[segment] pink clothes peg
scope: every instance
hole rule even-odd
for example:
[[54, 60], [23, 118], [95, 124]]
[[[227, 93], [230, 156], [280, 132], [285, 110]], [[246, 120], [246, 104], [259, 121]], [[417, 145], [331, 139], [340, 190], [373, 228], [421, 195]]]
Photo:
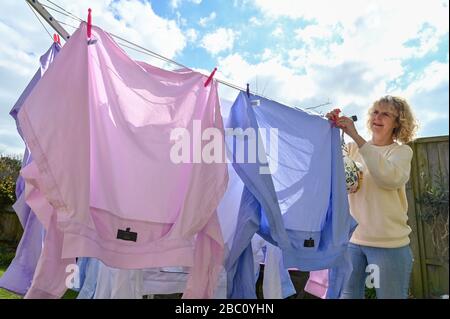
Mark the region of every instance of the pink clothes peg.
[[92, 11], [90, 7], [88, 10], [87, 28], [87, 36], [89, 40], [91, 37], [92, 21], [91, 11]]
[[204, 85], [204, 87], [207, 87], [212, 80], [216, 71], [217, 71], [217, 67], [216, 66], [208, 78]]

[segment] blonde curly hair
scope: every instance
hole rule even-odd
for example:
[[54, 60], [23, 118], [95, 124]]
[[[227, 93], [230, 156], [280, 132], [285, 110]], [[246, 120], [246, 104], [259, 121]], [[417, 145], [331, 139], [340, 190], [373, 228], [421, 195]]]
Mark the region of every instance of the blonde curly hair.
[[389, 106], [397, 114], [396, 121], [398, 125], [393, 131], [393, 136], [394, 140], [401, 142], [403, 144], [413, 141], [418, 128], [418, 123], [412, 111], [410, 106], [405, 99], [400, 97], [396, 96], [387, 95], [375, 101], [368, 111], [368, 118], [366, 123], [369, 130], [371, 133], [370, 119], [370, 115], [374, 109], [376, 107], [381, 104], [385, 104]]

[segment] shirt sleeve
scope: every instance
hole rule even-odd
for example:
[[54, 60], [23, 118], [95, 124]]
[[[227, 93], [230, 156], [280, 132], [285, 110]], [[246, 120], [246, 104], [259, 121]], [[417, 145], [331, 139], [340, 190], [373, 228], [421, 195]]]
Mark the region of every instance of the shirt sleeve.
[[409, 178], [413, 153], [412, 149], [408, 145], [403, 145], [393, 150], [389, 155], [385, 156], [370, 144], [366, 143], [359, 150], [359, 151], [365, 162], [367, 167], [375, 182], [379, 187], [391, 190], [397, 189], [406, 184]]

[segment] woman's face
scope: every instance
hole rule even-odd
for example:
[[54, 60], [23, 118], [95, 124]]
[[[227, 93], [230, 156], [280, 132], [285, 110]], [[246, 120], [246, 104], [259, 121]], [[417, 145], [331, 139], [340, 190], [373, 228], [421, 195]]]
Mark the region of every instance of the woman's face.
[[398, 127], [397, 120], [398, 115], [393, 107], [388, 104], [384, 103], [380, 103], [376, 106], [375, 106], [370, 114], [370, 126], [373, 134], [378, 137], [392, 137], [394, 128]]

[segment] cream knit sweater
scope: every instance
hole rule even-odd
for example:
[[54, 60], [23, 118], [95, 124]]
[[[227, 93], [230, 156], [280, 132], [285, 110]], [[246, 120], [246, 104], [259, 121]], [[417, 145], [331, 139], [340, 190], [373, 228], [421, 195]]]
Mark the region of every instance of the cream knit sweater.
[[349, 195], [350, 210], [358, 225], [350, 241], [356, 244], [375, 247], [394, 248], [408, 245], [410, 241], [409, 236], [411, 229], [407, 223], [407, 213], [408, 205], [405, 190], [405, 185], [409, 178], [413, 152], [409, 146], [395, 143], [387, 146], [375, 146], [369, 141], [360, 148], [354, 143], [348, 144], [350, 158], [361, 164], [363, 171], [363, 179], [361, 187], [358, 192]]

